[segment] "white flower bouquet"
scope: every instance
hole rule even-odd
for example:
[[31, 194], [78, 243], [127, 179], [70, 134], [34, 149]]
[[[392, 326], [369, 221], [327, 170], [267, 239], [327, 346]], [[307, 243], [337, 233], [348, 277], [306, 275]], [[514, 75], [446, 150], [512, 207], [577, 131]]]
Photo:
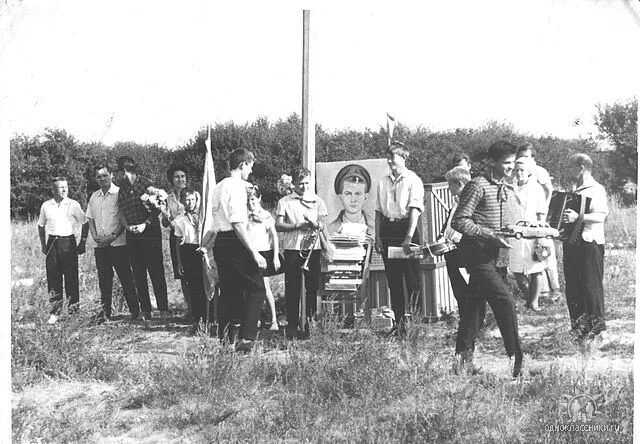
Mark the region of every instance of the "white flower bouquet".
[[166, 205], [167, 200], [168, 196], [164, 190], [149, 186], [147, 189], [146, 193], [143, 193], [140, 198], [147, 209], [151, 211], [157, 209], [161, 209], [161, 207]]

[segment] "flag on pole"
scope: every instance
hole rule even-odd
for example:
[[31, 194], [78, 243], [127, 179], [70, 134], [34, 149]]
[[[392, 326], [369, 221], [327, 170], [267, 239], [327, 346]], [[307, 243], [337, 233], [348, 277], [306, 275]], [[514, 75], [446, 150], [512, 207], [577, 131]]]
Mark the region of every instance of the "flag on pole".
[[[206, 148], [202, 187], [202, 198], [199, 211], [200, 233], [200, 247], [210, 244], [212, 239], [215, 235], [213, 228], [213, 219], [212, 210], [213, 190], [216, 184], [215, 173], [211, 148], [211, 130], [208, 126], [207, 138], [205, 142]], [[208, 299], [211, 300], [214, 294], [218, 276], [216, 264], [213, 258], [213, 248], [207, 248], [207, 254], [203, 256], [204, 266], [204, 288]]]
[[392, 117], [388, 112], [387, 114], [387, 126], [388, 140], [388, 144], [389, 148], [391, 146], [391, 142], [393, 138], [393, 133], [395, 128], [396, 122], [394, 117]]

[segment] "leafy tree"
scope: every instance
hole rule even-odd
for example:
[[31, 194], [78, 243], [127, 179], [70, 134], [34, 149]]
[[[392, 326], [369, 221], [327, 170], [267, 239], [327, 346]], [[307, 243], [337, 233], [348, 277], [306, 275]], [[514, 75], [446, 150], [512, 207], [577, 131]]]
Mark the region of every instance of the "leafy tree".
[[596, 105], [597, 113], [594, 117], [595, 124], [600, 132], [600, 138], [608, 140], [614, 146], [614, 151], [609, 157], [609, 163], [614, 173], [615, 177], [612, 184], [616, 191], [621, 191], [626, 181], [637, 183], [638, 165], [637, 138], [638, 99], [634, 98], [622, 103], [615, 103], [611, 105]]

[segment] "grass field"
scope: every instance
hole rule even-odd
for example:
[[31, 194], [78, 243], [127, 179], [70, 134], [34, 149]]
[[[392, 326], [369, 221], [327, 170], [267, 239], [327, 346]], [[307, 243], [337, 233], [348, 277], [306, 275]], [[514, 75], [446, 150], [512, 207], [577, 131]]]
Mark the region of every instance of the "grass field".
[[[92, 248], [81, 259], [81, 313], [49, 326], [44, 264], [34, 223], [12, 224], [12, 280], [33, 279], [33, 286], [15, 286], [12, 290], [12, 429], [14, 442], [105, 442], [110, 443], [195, 442], [528, 442], [632, 442], [633, 393], [632, 369], [635, 299], [635, 249], [607, 249], [605, 261], [605, 294], [608, 330], [601, 343], [584, 351], [569, 341], [566, 304], [545, 304], [543, 313], [524, 311], [522, 299], [517, 302], [520, 331], [525, 353], [525, 376], [514, 382], [509, 377], [509, 363], [491, 314], [479, 340], [477, 356], [485, 371], [481, 376], [457, 377], [450, 373], [456, 328], [455, 317], [435, 324], [411, 324], [407, 340], [392, 340], [370, 330], [344, 331], [331, 322], [320, 324], [307, 341], [288, 341], [262, 330], [257, 349], [249, 355], [237, 355], [207, 337], [186, 335], [188, 326], [176, 321], [182, 312], [182, 298], [176, 282], [168, 278], [170, 305], [175, 317], [167, 324], [154, 320], [148, 325], [127, 322], [124, 308], [114, 322], [95, 327], [90, 321], [99, 297]], [[585, 399], [584, 393], [597, 401], [597, 414], [588, 424], [613, 424], [620, 428], [605, 432], [549, 432], [548, 426], [568, 423], [570, 398]], [[615, 207], [607, 225], [608, 243], [635, 244], [636, 209]], [[282, 293], [282, 280], [274, 285], [276, 295]], [[170, 261], [165, 255], [168, 277]]]

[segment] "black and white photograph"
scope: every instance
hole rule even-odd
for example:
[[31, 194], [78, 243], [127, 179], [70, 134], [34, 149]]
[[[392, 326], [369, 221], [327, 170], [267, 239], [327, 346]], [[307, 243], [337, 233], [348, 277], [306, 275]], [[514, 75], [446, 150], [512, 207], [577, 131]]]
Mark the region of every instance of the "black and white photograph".
[[0, 441], [19, 443], [355, 443], [632, 443], [638, 435], [635, 406], [636, 285], [640, 4], [637, 0], [568, 0], [456, 2], [291, 2], [1, 0], [0, 5], [0, 131], [9, 191], [3, 204], [10, 250], [3, 254], [6, 291], [0, 340], [3, 352]]

